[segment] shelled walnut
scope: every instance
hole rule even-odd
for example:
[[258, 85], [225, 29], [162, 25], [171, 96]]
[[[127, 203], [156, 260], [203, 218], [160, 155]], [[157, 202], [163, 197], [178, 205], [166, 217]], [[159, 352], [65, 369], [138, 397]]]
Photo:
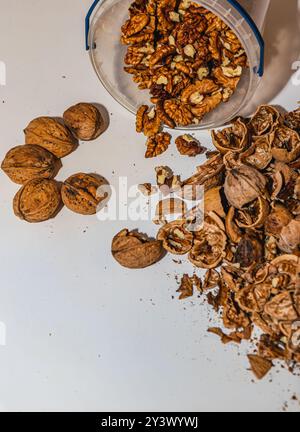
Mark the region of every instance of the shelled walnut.
[[146, 0], [142, 2], [134, 2], [129, 9], [130, 16], [121, 29], [121, 42], [128, 46], [124, 61], [125, 65], [124, 70], [131, 75], [140, 89], [146, 89], [150, 91], [152, 103], [159, 107], [159, 117], [163, 123], [170, 127], [185, 126], [200, 122], [204, 116], [213, 110], [223, 102], [227, 102], [235, 92], [244, 70], [248, 65], [246, 53], [234, 32], [218, 17], [197, 3], [192, 2], [169, 0]]
[[76, 140], [68, 129], [56, 119], [48, 117], [40, 117], [31, 121], [24, 131], [26, 144], [39, 145], [52, 153], [59, 158], [63, 158], [75, 150], [78, 144]]
[[50, 179], [55, 177], [61, 167], [61, 162], [51, 153], [42, 147], [35, 145], [22, 145], [11, 149], [6, 155], [2, 163], [1, 168], [9, 177], [12, 181], [19, 184], [23, 184], [35, 178], [41, 178]]

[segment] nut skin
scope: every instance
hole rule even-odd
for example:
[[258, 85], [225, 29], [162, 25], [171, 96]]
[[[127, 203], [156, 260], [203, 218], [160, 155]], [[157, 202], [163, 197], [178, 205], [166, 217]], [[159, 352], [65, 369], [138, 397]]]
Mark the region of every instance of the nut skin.
[[31, 121], [24, 131], [25, 135], [25, 144], [38, 145], [53, 153], [56, 157], [61, 158], [66, 156], [75, 150], [77, 146], [77, 142], [76, 140], [68, 129], [56, 119], [49, 117], [40, 117]]
[[162, 242], [155, 240], [149, 240], [143, 237], [142, 235], [135, 232], [131, 232], [127, 229], [124, 229], [113, 238], [112, 245], [112, 254], [116, 261], [122, 266], [131, 269], [140, 269], [148, 267], [154, 264], [161, 259], [163, 252]]
[[71, 176], [63, 183], [61, 191], [62, 199], [66, 207], [73, 212], [84, 215], [92, 215], [96, 214], [99, 204], [108, 197], [108, 193], [106, 192], [99, 194], [98, 189], [103, 186], [108, 186], [106, 181], [103, 178], [96, 175], [82, 173], [78, 173]]
[[62, 207], [62, 203], [60, 191], [60, 184], [54, 180], [42, 179], [33, 179], [26, 183], [16, 194], [13, 201], [13, 207], [15, 215], [21, 219], [31, 223], [37, 223], [45, 221], [55, 217]]
[[22, 145], [13, 148], [7, 153], [2, 163], [1, 168], [8, 176], [12, 181], [18, 184], [23, 184], [35, 178], [42, 178], [49, 179], [54, 178], [61, 167], [61, 162], [51, 153], [42, 147], [35, 145]]
[[89, 103], [80, 103], [71, 107], [64, 112], [63, 117], [66, 126], [70, 129], [77, 139], [84, 141], [89, 141], [94, 140], [100, 136], [103, 131], [104, 122], [100, 112], [95, 106]]

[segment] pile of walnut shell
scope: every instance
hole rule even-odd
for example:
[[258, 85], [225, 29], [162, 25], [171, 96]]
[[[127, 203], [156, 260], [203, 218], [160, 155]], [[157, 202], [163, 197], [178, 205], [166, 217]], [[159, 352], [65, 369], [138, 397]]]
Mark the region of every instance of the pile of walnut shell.
[[61, 159], [75, 150], [78, 146], [78, 140], [90, 141], [98, 137], [104, 131], [104, 121], [98, 109], [94, 105], [86, 103], [79, 103], [65, 111], [62, 122], [56, 118], [44, 117], [39, 117], [30, 122], [25, 131], [25, 145], [18, 146], [10, 150], [6, 155], [2, 163], [1, 168], [13, 182], [23, 185], [17, 193], [13, 201], [14, 214], [23, 220], [33, 223], [45, 221], [56, 216], [64, 205], [74, 212], [82, 214], [94, 214], [101, 202], [105, 199], [107, 195], [98, 193], [99, 188], [106, 184], [105, 180], [98, 176], [80, 173], [72, 176], [62, 184], [54, 179], [62, 166]]
[[[164, 182], [177, 193], [189, 184], [193, 197], [193, 186], [202, 185], [204, 189], [204, 223], [192, 232], [189, 228], [197, 208], [177, 220], [162, 224], [157, 236], [164, 250], [176, 255], [188, 254], [189, 261], [197, 268], [208, 269], [203, 281], [195, 274], [191, 277], [184, 274], [179, 291], [181, 300], [192, 296], [195, 288], [202, 293], [207, 293], [208, 302], [221, 314], [225, 330], [212, 327], [209, 331], [220, 336], [223, 343], [251, 340], [254, 329], [261, 332], [256, 354], [249, 355], [250, 366], [258, 378], [264, 377], [273, 365], [274, 360], [284, 360], [290, 368], [300, 363], [300, 148], [300, 109], [287, 114], [281, 114], [273, 106], [261, 106], [251, 119], [237, 118], [230, 127], [212, 133], [212, 138], [217, 151], [210, 153], [208, 159], [191, 178], [183, 182], [169, 170], [165, 169]], [[151, 185], [146, 183], [144, 187], [148, 194], [152, 193]], [[161, 166], [158, 170], [161, 176], [163, 170]]]

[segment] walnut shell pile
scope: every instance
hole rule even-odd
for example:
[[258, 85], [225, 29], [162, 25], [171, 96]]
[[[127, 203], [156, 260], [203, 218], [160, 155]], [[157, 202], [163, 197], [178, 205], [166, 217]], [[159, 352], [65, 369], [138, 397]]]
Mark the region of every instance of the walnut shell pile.
[[[220, 315], [223, 321], [223, 328], [213, 327], [208, 331], [220, 337], [223, 343], [240, 343], [244, 340], [251, 340], [254, 329], [261, 331], [256, 353], [248, 356], [251, 368], [257, 379], [262, 379], [272, 369], [274, 360], [284, 362], [290, 370], [300, 364], [300, 171], [300, 131], [299, 110], [283, 115], [274, 106], [262, 105], [250, 119], [236, 119], [231, 126], [212, 132], [212, 140], [217, 150], [207, 154], [208, 160], [196, 168], [196, 172], [186, 180], [176, 182], [176, 189], [170, 188], [174, 177], [178, 178], [169, 167], [157, 167], [157, 187], [147, 182], [149, 191], [166, 183], [168, 192], [177, 202], [181, 196], [186, 200], [204, 200], [204, 210], [197, 201], [194, 208], [170, 223], [163, 218], [158, 221], [161, 225], [157, 237], [165, 251], [174, 255], [186, 255], [195, 268], [207, 269], [202, 283], [184, 274], [179, 290], [181, 300], [192, 296], [195, 288], [207, 297], [208, 302]], [[198, 187], [202, 187], [202, 197]], [[179, 140], [178, 145], [186, 144]]]
[[65, 124], [58, 119], [47, 117], [39, 117], [31, 121], [24, 131], [25, 135], [25, 145], [18, 146], [10, 150], [6, 155], [1, 165], [2, 169], [12, 181], [23, 186], [15, 197], [13, 207], [16, 215], [27, 222], [42, 222], [55, 216], [62, 207], [63, 200], [67, 207], [77, 213], [88, 215], [95, 214], [100, 203], [107, 197], [106, 193], [98, 195], [99, 187], [107, 183], [104, 179], [93, 175], [78, 174], [71, 177], [63, 184], [61, 198], [61, 189], [54, 180], [62, 164], [60, 159], [68, 155], [76, 149], [78, 145], [77, 139], [88, 140], [96, 139], [104, 130], [104, 121], [97, 107], [87, 103], [79, 103], [64, 112]]

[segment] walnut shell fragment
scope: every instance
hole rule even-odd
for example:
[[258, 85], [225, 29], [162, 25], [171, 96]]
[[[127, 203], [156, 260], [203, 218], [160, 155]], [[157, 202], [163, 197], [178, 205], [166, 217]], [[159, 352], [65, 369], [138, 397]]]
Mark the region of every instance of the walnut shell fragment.
[[71, 176], [63, 183], [61, 192], [63, 201], [67, 208], [76, 213], [84, 215], [91, 215], [96, 214], [100, 204], [102, 204], [108, 197], [108, 184], [102, 177], [90, 174], [79, 173]]
[[21, 219], [31, 223], [43, 222], [56, 216], [62, 206], [60, 190], [60, 185], [55, 180], [41, 179], [33, 179], [26, 183], [17, 193], [14, 198], [13, 207], [15, 215]]
[[35, 145], [21, 145], [10, 150], [6, 155], [2, 163], [1, 168], [9, 177], [12, 181], [19, 184], [23, 184], [35, 178], [41, 178], [50, 179], [55, 177], [61, 166], [61, 162], [51, 153], [42, 147]]
[[56, 157], [61, 158], [66, 156], [75, 150], [78, 144], [76, 140], [68, 129], [56, 119], [48, 117], [40, 117], [31, 121], [24, 131], [26, 144], [38, 145], [53, 153]]
[[124, 267], [132, 269], [141, 269], [152, 265], [161, 259], [163, 252], [162, 242], [158, 240], [149, 240], [139, 233], [131, 232], [127, 229], [124, 229], [115, 236], [112, 242], [112, 254], [118, 263]]
[[103, 131], [104, 127], [104, 121], [100, 112], [98, 108], [92, 104], [88, 103], [80, 103], [71, 107], [64, 112], [63, 117], [66, 126], [70, 129], [77, 139], [84, 141], [89, 141], [94, 140], [100, 136]]
[[272, 135], [271, 150], [272, 155], [274, 159], [281, 162], [288, 163], [292, 162], [300, 156], [300, 139], [299, 134], [295, 131], [286, 127], [277, 127]]
[[240, 209], [245, 205], [253, 201], [257, 198], [264, 193], [267, 183], [266, 177], [253, 167], [242, 165], [234, 169], [233, 169], [227, 174], [225, 182], [224, 187], [225, 194], [228, 201], [233, 207]]
[[269, 360], [263, 357], [256, 355], [248, 355], [248, 357], [250, 364], [252, 372], [253, 372], [257, 379], [261, 380], [262, 379], [267, 375], [272, 368], [273, 367], [273, 363]]
[[211, 212], [206, 218], [203, 225], [203, 228], [194, 232], [194, 243], [189, 255], [189, 260], [197, 267], [209, 269], [216, 268], [224, 258], [227, 239], [223, 222], [218, 216]]
[[247, 126], [241, 119], [237, 119], [232, 125], [231, 127], [223, 129], [217, 132], [212, 130], [212, 136], [213, 142], [215, 146], [220, 152], [224, 154], [228, 152], [228, 151], [239, 152], [245, 151], [247, 149], [249, 140], [249, 132]]
[[271, 133], [279, 123], [280, 115], [276, 108], [272, 106], [266, 105], [261, 105], [257, 110], [250, 122], [250, 125], [254, 133], [254, 135], [259, 136], [265, 135]]
[[202, 154], [206, 151], [206, 148], [202, 146], [201, 145], [199, 141], [190, 135], [186, 134], [176, 138], [175, 142], [177, 147], [177, 149], [181, 155], [192, 157]]
[[193, 233], [187, 230], [185, 220], [177, 220], [172, 222], [165, 224], [159, 231], [157, 235], [157, 239], [161, 241], [165, 250], [173, 254], [178, 255], [183, 255], [187, 253], [191, 250], [193, 242]]

